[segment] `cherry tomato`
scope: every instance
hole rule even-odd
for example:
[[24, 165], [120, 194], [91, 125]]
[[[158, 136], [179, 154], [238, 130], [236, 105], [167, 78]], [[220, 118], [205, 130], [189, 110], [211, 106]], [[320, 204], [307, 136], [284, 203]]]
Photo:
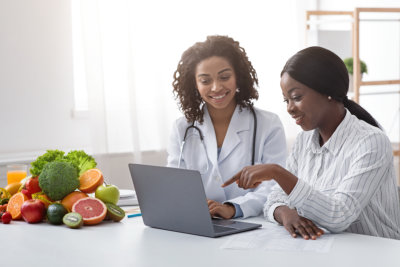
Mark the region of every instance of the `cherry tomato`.
[[10, 222], [12, 218], [11, 214], [9, 212], [5, 212], [1, 217], [2, 222], [5, 224], [11, 223]]

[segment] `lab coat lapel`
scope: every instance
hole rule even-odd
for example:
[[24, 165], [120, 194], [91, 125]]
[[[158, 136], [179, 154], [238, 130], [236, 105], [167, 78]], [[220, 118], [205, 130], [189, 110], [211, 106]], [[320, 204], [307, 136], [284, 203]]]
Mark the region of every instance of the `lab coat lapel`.
[[206, 105], [204, 108], [204, 122], [201, 124], [199, 126], [204, 136], [204, 141], [209, 159], [212, 162], [213, 166], [217, 166], [217, 145], [215, 131], [209, 114]]
[[248, 109], [244, 108], [241, 112], [239, 106], [236, 106], [236, 108], [230, 122], [227, 133], [224, 139], [223, 145], [217, 162], [222, 162], [236, 147], [236, 146], [240, 144], [241, 140], [238, 134], [239, 132], [249, 130], [250, 124], [249, 117], [249, 113]]

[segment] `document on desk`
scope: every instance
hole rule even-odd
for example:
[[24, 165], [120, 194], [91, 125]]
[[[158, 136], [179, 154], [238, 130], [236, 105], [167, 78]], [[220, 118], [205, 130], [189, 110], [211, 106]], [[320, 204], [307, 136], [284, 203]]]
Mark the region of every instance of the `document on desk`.
[[239, 250], [256, 249], [274, 251], [307, 251], [321, 253], [325, 253], [329, 252], [334, 240], [334, 235], [330, 234], [325, 234], [315, 240], [305, 240], [301, 237], [294, 238], [288, 233], [284, 227], [273, 224], [268, 224], [259, 229], [230, 236], [228, 240], [219, 248], [224, 249], [237, 249]]

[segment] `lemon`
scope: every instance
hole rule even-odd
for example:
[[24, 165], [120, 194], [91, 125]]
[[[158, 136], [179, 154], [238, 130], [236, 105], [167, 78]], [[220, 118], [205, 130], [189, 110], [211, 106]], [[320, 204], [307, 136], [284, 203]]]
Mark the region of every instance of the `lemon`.
[[13, 195], [18, 192], [19, 189], [21, 185], [21, 182], [16, 182], [14, 183], [9, 184], [4, 188], [12, 195]]

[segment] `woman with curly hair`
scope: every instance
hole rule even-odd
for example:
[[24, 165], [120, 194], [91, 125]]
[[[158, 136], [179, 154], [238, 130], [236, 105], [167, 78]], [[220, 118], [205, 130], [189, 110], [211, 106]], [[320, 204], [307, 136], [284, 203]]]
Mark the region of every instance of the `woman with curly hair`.
[[284, 166], [286, 155], [286, 144], [284, 131], [280, 120], [277, 115], [254, 107], [252, 101], [258, 98], [258, 93], [255, 87], [259, 85], [256, 72], [248, 58], [245, 51], [238, 42], [229, 37], [223, 36], [208, 36], [206, 41], [196, 43], [184, 52], [174, 74], [173, 91], [185, 116], [178, 119], [173, 126], [168, 151], [168, 166], [197, 170], [201, 173], [211, 215], [227, 219], [241, 216], [246, 217], [259, 215], [274, 182], [263, 182], [255, 189], [246, 190], [235, 187], [223, 188], [220, 185], [245, 166], [263, 163], [272, 163]]

